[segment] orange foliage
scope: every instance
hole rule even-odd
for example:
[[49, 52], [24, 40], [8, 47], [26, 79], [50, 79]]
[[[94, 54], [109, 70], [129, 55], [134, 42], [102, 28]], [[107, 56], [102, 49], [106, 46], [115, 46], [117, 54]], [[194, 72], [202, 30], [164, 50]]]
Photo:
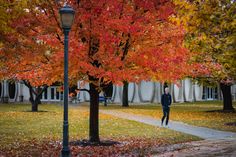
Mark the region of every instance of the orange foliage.
[[[70, 33], [69, 48], [69, 74], [70, 82], [75, 83], [77, 80], [92, 81], [89, 76], [96, 78], [95, 84], [98, 86], [112, 82], [118, 84], [122, 83], [124, 80], [129, 81], [138, 82], [141, 80], [176, 81], [190, 74], [191, 65], [188, 63], [190, 56], [187, 50], [182, 47], [182, 43], [184, 34], [183, 30], [170, 22], [168, 18], [173, 12], [173, 4], [168, 0], [162, 0], [158, 1], [154, 0], [114, 1], [99, 0], [81, 1], [79, 5], [76, 0], [72, 0], [68, 2], [76, 11], [74, 23]], [[1, 71], [6, 77], [26, 80], [30, 81], [33, 85], [51, 84], [54, 82], [63, 80], [63, 34], [58, 19], [58, 11], [64, 2], [49, 1], [41, 2], [30, 1], [29, 6], [29, 10], [21, 17], [12, 22], [12, 26], [17, 31], [14, 33], [5, 34], [5, 47], [0, 53], [5, 55], [7, 67]]]

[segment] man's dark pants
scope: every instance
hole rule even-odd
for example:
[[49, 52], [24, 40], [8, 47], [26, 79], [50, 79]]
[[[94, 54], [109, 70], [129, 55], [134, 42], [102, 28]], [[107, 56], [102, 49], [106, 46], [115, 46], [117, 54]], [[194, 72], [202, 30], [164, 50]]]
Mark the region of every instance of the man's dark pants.
[[166, 117], [166, 125], [168, 125], [169, 117], [170, 108], [168, 107], [166, 107], [162, 106], [163, 110], [162, 124], [163, 125], [164, 120]]

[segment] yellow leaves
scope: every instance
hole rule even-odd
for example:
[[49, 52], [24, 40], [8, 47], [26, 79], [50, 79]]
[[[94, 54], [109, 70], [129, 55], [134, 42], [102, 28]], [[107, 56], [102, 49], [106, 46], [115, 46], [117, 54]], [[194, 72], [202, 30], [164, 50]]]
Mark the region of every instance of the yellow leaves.
[[[189, 22], [191, 22], [196, 19], [193, 19], [195, 14], [196, 9], [197, 11], [196, 5], [192, 4], [194, 3], [185, 2], [187, 1], [178, 0], [174, 0], [174, 4], [176, 5], [176, 11], [179, 13], [175, 16], [171, 17], [171, 20], [175, 22], [179, 25], [185, 26], [183, 27], [186, 29], [190, 29], [187, 26]], [[189, 14], [186, 14], [187, 13]]]
[[201, 40], [206, 40], [207, 39], [207, 35], [203, 33], [202, 33], [200, 37]]
[[[222, 74], [214, 74], [219, 72], [217, 71], [212, 71], [209, 75], [213, 77], [213, 78], [217, 75], [218, 80], [229, 78], [235, 79], [235, 75], [234, 75], [236, 67], [235, 66], [236, 64], [232, 64], [232, 60], [236, 60], [231, 56], [235, 56], [235, 47], [232, 45], [235, 45], [235, 13], [231, 10], [235, 10], [236, 5], [230, 1], [224, 1], [211, 0], [201, 1], [197, 0], [191, 1], [187, 1], [175, 0], [174, 3], [176, 3], [177, 8], [176, 9], [177, 13], [176, 17], [172, 17], [172, 20], [183, 26], [186, 31], [185, 46], [189, 49], [194, 52], [201, 52], [197, 55], [198, 59], [197, 63], [203, 64], [201, 61], [205, 59], [207, 56], [213, 58], [215, 63], [224, 65], [227, 62], [225, 69], [221, 70]], [[214, 69], [215, 64], [211, 64], [211, 66], [208, 66], [209, 70]], [[229, 58], [228, 52], [232, 52]]]

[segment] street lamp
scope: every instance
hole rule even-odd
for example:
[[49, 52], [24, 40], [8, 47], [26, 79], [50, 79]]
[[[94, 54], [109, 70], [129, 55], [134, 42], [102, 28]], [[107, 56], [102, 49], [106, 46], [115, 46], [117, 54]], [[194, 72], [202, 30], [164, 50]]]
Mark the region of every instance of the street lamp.
[[61, 152], [61, 156], [64, 157], [69, 157], [70, 155], [70, 150], [68, 145], [69, 141], [69, 134], [68, 127], [69, 129], [68, 116], [68, 38], [69, 32], [71, 28], [74, 18], [75, 10], [74, 12], [73, 8], [67, 5], [63, 7], [59, 10], [61, 24], [64, 32], [64, 109], [63, 128], [63, 147]]

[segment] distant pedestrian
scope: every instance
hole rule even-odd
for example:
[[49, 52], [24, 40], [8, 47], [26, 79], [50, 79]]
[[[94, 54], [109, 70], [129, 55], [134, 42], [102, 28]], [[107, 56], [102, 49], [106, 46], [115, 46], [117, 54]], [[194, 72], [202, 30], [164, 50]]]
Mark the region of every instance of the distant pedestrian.
[[166, 126], [168, 125], [169, 117], [170, 110], [170, 106], [172, 102], [172, 99], [170, 94], [169, 93], [169, 89], [167, 86], [165, 89], [165, 93], [162, 95], [161, 100], [162, 107], [163, 111], [163, 116], [161, 120], [161, 124], [162, 126], [165, 119], [166, 117]]

